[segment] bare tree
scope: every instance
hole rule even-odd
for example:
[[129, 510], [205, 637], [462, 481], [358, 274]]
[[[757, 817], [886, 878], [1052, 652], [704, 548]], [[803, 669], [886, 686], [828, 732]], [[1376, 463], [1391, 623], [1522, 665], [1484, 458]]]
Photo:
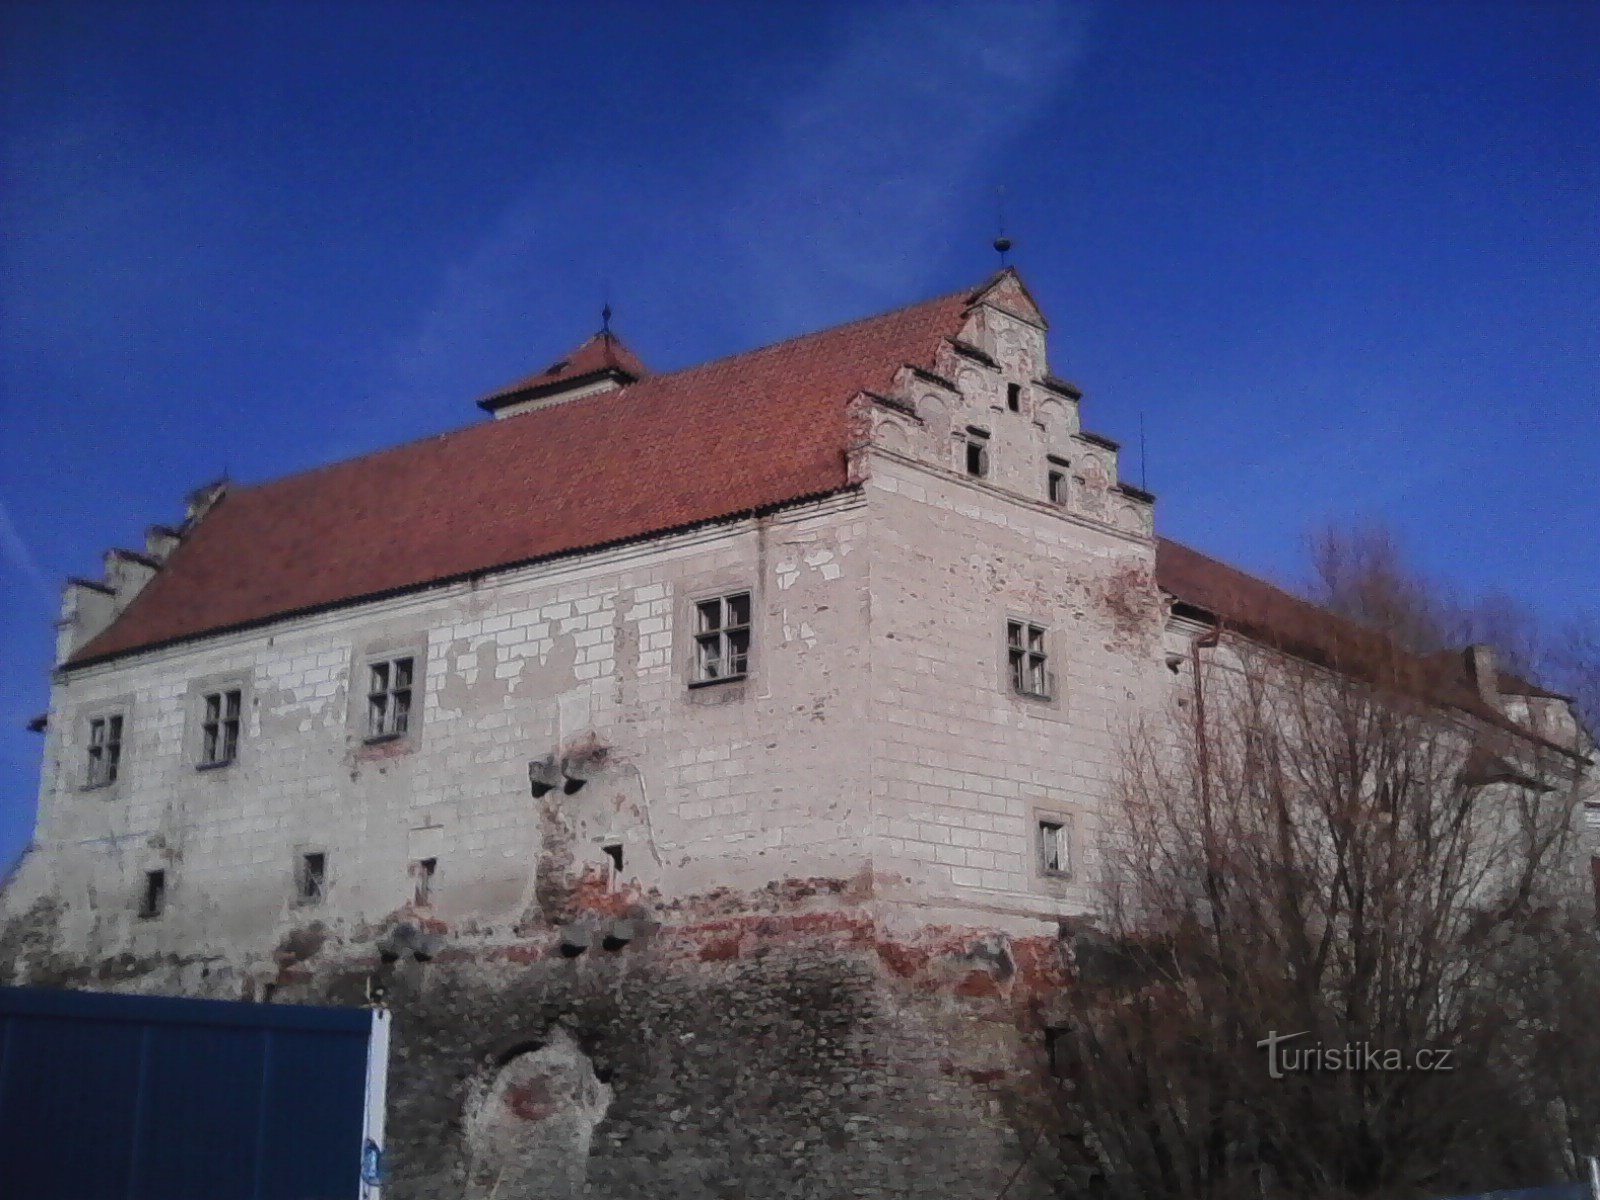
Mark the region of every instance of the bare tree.
[[1502, 715], [1456, 692], [1427, 659], [1455, 610], [1402, 570], [1397, 554], [1333, 559], [1346, 611], [1393, 624], [1405, 642], [1334, 625], [1315, 663], [1221, 631], [1193, 653], [1189, 694], [1132, 736], [1103, 851], [1106, 911], [1075, 939], [1078, 978], [1053, 1054], [1063, 1078], [1064, 1155], [1116, 1197], [1423, 1197], [1553, 1179], [1600, 1145], [1595, 1083], [1579, 1077], [1596, 1052], [1592, 986], [1600, 974], [1586, 902], [1580, 906], [1572, 866], [1583, 762], [1572, 741], [1518, 729]]

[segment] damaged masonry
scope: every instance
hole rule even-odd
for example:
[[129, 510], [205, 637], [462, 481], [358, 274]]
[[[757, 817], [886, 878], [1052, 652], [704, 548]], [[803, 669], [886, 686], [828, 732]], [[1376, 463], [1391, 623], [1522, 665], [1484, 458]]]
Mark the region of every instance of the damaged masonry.
[[[72, 580], [63, 599], [36, 843], [2, 897], [0, 967], [6, 983], [337, 1005], [383, 1002], [394, 1012], [386, 1197], [944, 1196], [1028, 1200], [1056, 1194], [1061, 1170], [1035, 1135], [1053, 1083], [1048, 1050], [1070, 964], [1061, 933], [1091, 908], [1101, 805], [1118, 766], [1118, 729], [1189, 694], [1204, 635], [1222, 621], [1261, 638], [1305, 636], [1298, 601], [1154, 533], [1154, 497], [1121, 481], [1117, 445], [1080, 427], [1082, 392], [1049, 369], [1045, 320], [1016, 271], [973, 289], [696, 369], [653, 375], [607, 327], [547, 369], [482, 401], [491, 419], [433, 439], [257, 486], [211, 485], [193, 495], [181, 526], [152, 528], [143, 550], [108, 553], [102, 580]], [[1562, 703], [1503, 674], [1459, 704], [1497, 728]]]

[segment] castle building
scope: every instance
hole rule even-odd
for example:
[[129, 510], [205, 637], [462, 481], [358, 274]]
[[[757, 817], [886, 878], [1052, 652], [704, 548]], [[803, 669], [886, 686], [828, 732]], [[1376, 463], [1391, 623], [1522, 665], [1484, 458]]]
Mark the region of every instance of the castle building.
[[[1153, 496], [1121, 480], [1117, 444], [1082, 428], [1080, 389], [1050, 371], [1044, 316], [1013, 269], [980, 287], [680, 372], [654, 375], [607, 328], [544, 371], [479, 402], [492, 418], [451, 433], [255, 486], [213, 485], [192, 496], [185, 521], [106, 557], [104, 578], [67, 587], [43, 752], [37, 836], [0, 910], [0, 976], [15, 982], [353, 1005], [381, 989], [396, 1013], [390, 1137], [394, 1196], [993, 1196], [1028, 1155], [1028, 1110], [1046, 1084], [1051, 997], [1064, 981], [1057, 931], [1090, 908], [1099, 823], [1130, 723], [1187, 687], [1197, 640], [1220, 624], [1309, 654], [1321, 619], [1306, 603], [1155, 533]], [[1447, 702], [1501, 726], [1563, 703], [1478, 659]], [[1013, 1197], [1048, 1194], [1043, 1166], [1020, 1175]]]

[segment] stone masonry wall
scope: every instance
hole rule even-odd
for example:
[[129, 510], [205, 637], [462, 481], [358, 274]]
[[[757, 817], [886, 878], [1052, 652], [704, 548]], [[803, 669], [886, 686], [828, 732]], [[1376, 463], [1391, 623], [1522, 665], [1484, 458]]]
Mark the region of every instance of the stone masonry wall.
[[[271, 975], [273, 947], [314, 920], [335, 934], [386, 921], [415, 900], [417, 861], [435, 859], [428, 914], [453, 926], [505, 927], [561, 915], [548, 910], [565, 879], [587, 872], [617, 875], [616, 883], [672, 896], [818, 875], [851, 876], [866, 865], [866, 692], [855, 683], [865, 651], [864, 516], [858, 496], [734, 525], [150, 653], [71, 673], [54, 687], [36, 845], [4, 899], [10, 914], [44, 902], [58, 911], [56, 952], [90, 962], [177, 954]], [[692, 600], [738, 590], [754, 593], [753, 665], [745, 681], [688, 688]], [[415, 654], [420, 716], [407, 737], [385, 745], [364, 744], [365, 655]], [[198, 701], [206, 687], [241, 686], [246, 714], [237, 761], [220, 769], [197, 769]], [[110, 705], [125, 713], [122, 771], [112, 787], [83, 788], [87, 718]], [[530, 795], [529, 760], [575, 747], [600, 748], [598, 775], [575, 794]], [[327, 894], [319, 905], [295, 901], [296, 856], [309, 850], [326, 854]], [[156, 920], [137, 913], [146, 870], [167, 871], [166, 911]], [[604, 846], [621, 846], [620, 872]]]

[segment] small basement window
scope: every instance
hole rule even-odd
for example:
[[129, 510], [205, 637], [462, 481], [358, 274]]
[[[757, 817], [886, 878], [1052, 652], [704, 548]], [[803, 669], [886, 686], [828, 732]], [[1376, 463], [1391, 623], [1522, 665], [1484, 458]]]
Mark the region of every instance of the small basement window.
[[1020, 384], [1010, 382], [1007, 386], [1007, 409], [1012, 412], [1021, 412], [1020, 398], [1021, 394]]
[[407, 656], [369, 664], [367, 740], [375, 740], [403, 736], [409, 729], [412, 704], [413, 657]]
[[1070, 852], [1068, 828], [1064, 820], [1041, 818], [1037, 825], [1037, 843], [1040, 873], [1049, 877], [1065, 878], [1070, 874]]
[[165, 870], [158, 869], [145, 872], [145, 877], [139, 912], [139, 916], [144, 919], [154, 919], [163, 915], [166, 899], [166, 875]]
[[965, 462], [967, 475], [974, 478], [986, 478], [989, 473], [989, 436], [987, 432], [969, 428], [965, 448]]
[[1048, 669], [1044, 627], [1023, 621], [1007, 621], [1007, 647], [1009, 672], [1012, 690], [1017, 694], [1037, 698], [1050, 698], [1052, 678]]
[[90, 720], [87, 752], [86, 785], [90, 787], [104, 786], [115, 782], [118, 776], [120, 765], [124, 719], [121, 714], [113, 714]]
[[305, 904], [318, 904], [324, 899], [326, 892], [326, 854], [322, 852], [308, 852], [301, 854], [297, 868], [296, 885], [297, 900]]
[[431, 890], [437, 866], [437, 859], [431, 857], [418, 860], [412, 864], [411, 872], [415, 883], [414, 902], [416, 906], [428, 906], [431, 902]]
[[693, 682], [697, 684], [712, 683], [744, 678], [748, 672], [751, 635], [751, 595], [747, 591], [697, 602], [695, 606], [695, 661]]
[[242, 690], [232, 689], [224, 691], [206, 694], [203, 699], [201, 766], [220, 766], [232, 762], [238, 752]]

